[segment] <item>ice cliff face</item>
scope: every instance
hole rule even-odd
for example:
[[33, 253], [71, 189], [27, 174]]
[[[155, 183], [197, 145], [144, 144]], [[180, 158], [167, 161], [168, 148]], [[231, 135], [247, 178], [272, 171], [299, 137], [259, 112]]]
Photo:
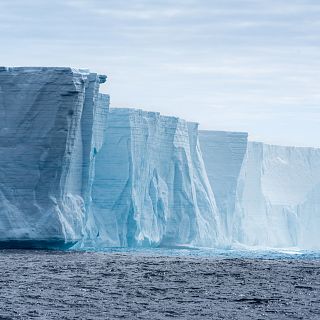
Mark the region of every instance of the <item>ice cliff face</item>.
[[289, 247], [294, 246], [307, 249], [320, 248], [320, 149], [276, 146], [260, 143], [250, 142], [238, 182], [237, 195], [238, 200], [235, 215], [235, 225], [234, 240], [247, 245], [256, 246], [279, 247]]
[[272, 248], [295, 247], [303, 249], [320, 249], [320, 149], [277, 146], [254, 142], [247, 142], [247, 134], [241, 133], [210, 131], [200, 131], [200, 142], [206, 169], [219, 211], [220, 218], [223, 227], [220, 231], [224, 233], [225, 244], [240, 244], [248, 246], [268, 247]]
[[99, 93], [99, 86], [107, 78], [85, 70], [66, 68], [0, 68], [0, 247], [39, 247], [62, 248], [77, 243], [78, 247], [133, 246], [181, 246], [185, 245], [213, 247], [238, 243], [250, 246], [279, 247], [320, 248], [320, 149], [272, 146], [261, 143], [247, 142], [247, 133], [208, 131], [200, 131], [198, 139], [198, 125], [180, 119], [134, 109], [109, 109], [109, 97]]
[[224, 233], [225, 239], [230, 242], [233, 236], [234, 213], [235, 209], [237, 186], [241, 168], [247, 148], [247, 133], [237, 132], [211, 131], [199, 131], [199, 138], [204, 161], [211, 187], [215, 196], [223, 228], [222, 232]]
[[0, 242], [0, 246], [51, 247], [62, 247], [72, 245], [77, 242], [83, 246], [190, 245], [214, 246], [218, 241], [220, 232], [216, 205], [205, 170], [198, 142], [197, 125], [172, 117], [164, 117], [159, 114], [127, 109], [108, 110], [109, 96], [99, 94], [99, 86], [106, 78], [88, 71], [66, 68], [0, 68]]
[[93, 144], [99, 145], [99, 135], [92, 137], [92, 128], [100, 123], [94, 123], [95, 110], [100, 108], [103, 98], [98, 96], [99, 83], [105, 81], [105, 77], [90, 73], [86, 70], [78, 70], [67, 68], [1, 68], [0, 70], [0, 241], [2, 245], [61, 247], [70, 245], [82, 238], [85, 218], [85, 208], [84, 199], [89, 198], [92, 149]]
[[186, 245], [215, 246], [219, 239], [219, 224], [214, 197], [208, 181], [199, 147], [197, 131], [197, 124], [186, 122], [177, 118], [161, 116], [157, 113], [147, 112], [131, 109], [111, 109], [108, 119], [104, 142], [101, 149], [96, 158], [95, 177], [92, 188], [92, 211], [97, 229], [88, 241], [97, 246], [144, 246], [161, 245], [165, 246]]
[[88, 147], [89, 153], [88, 152], [86, 171], [85, 169], [87, 179], [82, 191], [85, 204], [85, 210], [86, 214], [84, 235], [81, 242], [82, 247], [84, 244], [84, 238], [89, 239], [94, 238], [93, 234], [96, 234], [98, 227], [97, 228], [95, 217], [93, 216], [92, 205], [92, 188], [94, 181], [96, 173], [96, 157], [103, 145], [105, 136], [105, 132], [107, 127], [107, 122], [109, 111], [110, 96], [98, 93], [97, 98], [97, 103], [95, 103], [93, 107], [92, 117], [93, 123], [92, 121], [91, 131], [88, 132], [87, 135], [90, 139], [90, 143]]

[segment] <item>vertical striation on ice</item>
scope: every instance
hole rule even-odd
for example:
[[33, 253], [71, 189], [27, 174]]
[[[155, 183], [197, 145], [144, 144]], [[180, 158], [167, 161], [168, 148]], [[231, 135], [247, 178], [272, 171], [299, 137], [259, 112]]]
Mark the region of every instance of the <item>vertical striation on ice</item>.
[[88, 71], [68, 68], [1, 68], [0, 69], [0, 240], [1, 244], [28, 246], [62, 246], [72, 244], [83, 237], [85, 214], [84, 198], [86, 197], [89, 174], [91, 147], [91, 135], [94, 118], [92, 111], [97, 103], [99, 83], [106, 79]]
[[92, 210], [98, 229], [94, 240], [97, 246], [143, 246], [162, 245], [166, 246], [183, 245], [190, 245], [213, 246], [218, 242], [219, 234], [218, 230], [219, 224], [215, 202], [206, 174], [198, 141], [197, 124], [187, 122], [174, 117], [166, 117], [156, 113], [130, 109], [111, 109], [108, 118], [104, 142], [96, 157], [95, 177], [92, 188]]
[[0, 247], [67, 247], [76, 243], [81, 247], [126, 246], [180, 246], [184, 245], [212, 247], [223, 244], [238, 243], [250, 246], [277, 247], [297, 247], [305, 249], [320, 249], [320, 149], [276, 146], [247, 141], [247, 133], [212, 131], [198, 131], [198, 125], [173, 117], [162, 116], [158, 113], [132, 109], [109, 109], [109, 95], [99, 94], [99, 87], [107, 78], [84, 69], [58, 68], [0, 68]]
[[91, 139], [89, 159], [87, 175], [88, 173], [88, 180], [87, 184], [85, 188], [85, 196], [84, 194], [86, 209], [85, 236], [86, 242], [82, 241], [81, 245], [94, 245], [90, 239], [94, 239], [98, 231], [98, 227], [97, 222], [93, 214], [92, 207], [92, 188], [94, 181], [96, 177], [96, 157], [103, 145], [105, 136], [105, 132], [107, 128], [107, 123], [109, 111], [110, 98], [109, 95], [99, 93], [97, 96], [97, 103], [95, 103], [93, 110], [93, 120], [92, 131], [89, 135]]
[[236, 198], [236, 193], [238, 180], [241, 168], [247, 147], [247, 140], [248, 134], [241, 132], [211, 131], [205, 131], [199, 130], [199, 136], [200, 144], [207, 173], [216, 201], [219, 211], [223, 228], [223, 231], [227, 239], [231, 240], [233, 233], [233, 223]]

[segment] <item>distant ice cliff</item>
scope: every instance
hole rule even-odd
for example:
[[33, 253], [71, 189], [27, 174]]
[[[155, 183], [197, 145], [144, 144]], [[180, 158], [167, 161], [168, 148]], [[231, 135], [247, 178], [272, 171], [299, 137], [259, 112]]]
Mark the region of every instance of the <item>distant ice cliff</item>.
[[237, 195], [238, 200], [234, 223], [235, 227], [234, 240], [252, 246], [283, 247], [290, 247], [294, 246], [306, 249], [320, 249], [320, 160], [320, 149], [296, 147], [286, 147], [250, 142], [238, 182]]

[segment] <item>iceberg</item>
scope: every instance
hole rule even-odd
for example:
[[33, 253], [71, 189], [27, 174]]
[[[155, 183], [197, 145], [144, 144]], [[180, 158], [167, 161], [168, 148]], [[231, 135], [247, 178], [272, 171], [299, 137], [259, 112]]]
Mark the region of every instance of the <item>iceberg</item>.
[[[9, 247], [56, 247], [61, 248], [70, 246], [83, 238], [86, 216], [84, 199], [88, 197], [89, 190], [91, 148], [92, 142], [91, 133], [94, 117], [94, 111], [104, 101], [98, 94], [99, 86], [107, 78], [82, 69], [33, 67], [11, 68], [0, 67], [0, 246]], [[98, 134], [95, 138], [95, 143], [99, 144]]]
[[173, 117], [163, 116], [158, 113], [126, 108], [109, 109], [110, 97], [99, 92], [100, 84], [106, 82], [106, 77], [85, 69], [33, 67], [12, 68], [0, 67], [0, 247], [43, 248], [67, 248], [71, 246], [79, 248], [128, 247], [183, 247], [188, 246], [211, 247], [227, 247], [234, 245], [277, 248], [292, 247], [304, 249], [320, 249], [320, 149], [277, 146], [256, 142], [248, 142], [248, 134], [242, 132], [198, 131], [198, 124]]
[[132, 109], [110, 109], [103, 144], [96, 157], [94, 178], [92, 188], [92, 201], [90, 210], [96, 222], [89, 227], [95, 231], [84, 242], [86, 247], [90, 244], [95, 247], [112, 246], [179, 246], [184, 245], [213, 247], [220, 239], [218, 210], [215, 201], [206, 173], [198, 141], [198, 124], [190, 123], [175, 117], [162, 116], [158, 113]]

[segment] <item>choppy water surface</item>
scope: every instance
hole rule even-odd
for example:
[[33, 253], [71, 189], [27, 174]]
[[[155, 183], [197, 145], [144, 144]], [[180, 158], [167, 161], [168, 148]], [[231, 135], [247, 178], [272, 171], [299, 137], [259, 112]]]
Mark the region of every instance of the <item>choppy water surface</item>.
[[118, 249], [101, 252], [77, 252], [29, 251], [7, 250], [0, 251], [0, 319], [186, 319], [320, 319], [320, 261], [318, 253], [279, 252], [253, 252], [182, 250], [127, 251]]

